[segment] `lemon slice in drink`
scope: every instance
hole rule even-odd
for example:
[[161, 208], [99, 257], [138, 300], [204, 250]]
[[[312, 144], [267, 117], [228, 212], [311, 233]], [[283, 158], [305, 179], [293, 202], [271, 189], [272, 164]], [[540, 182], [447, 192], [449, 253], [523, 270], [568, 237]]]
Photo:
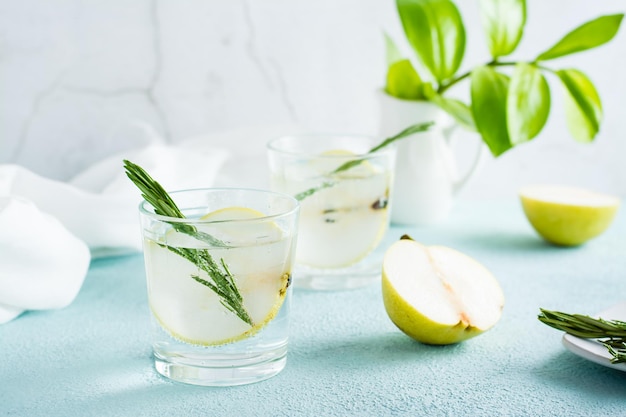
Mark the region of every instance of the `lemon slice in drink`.
[[[360, 261], [375, 249], [384, 235], [388, 222], [388, 211], [387, 202], [389, 195], [390, 175], [367, 160], [359, 164], [331, 176], [327, 179], [334, 184], [318, 191], [301, 202], [297, 259], [299, 263], [316, 268], [340, 268], [352, 265]], [[310, 164], [319, 172], [328, 173], [345, 163], [359, 157], [348, 151], [334, 150], [325, 152], [322, 156], [330, 154], [333, 158], [320, 158], [312, 160]]]
[[[219, 223], [209, 223], [197, 228], [208, 233], [215, 232], [216, 237], [233, 245], [227, 248], [210, 248], [206, 250], [219, 266], [223, 260], [233, 277], [243, 300], [242, 304], [253, 322], [252, 326], [245, 322], [221, 303], [222, 299], [212, 290], [191, 277], [195, 275], [208, 282], [213, 282], [206, 272], [202, 271], [191, 261], [151, 241], [146, 242], [146, 256], [149, 302], [153, 314], [161, 326], [174, 337], [182, 341], [199, 345], [219, 345], [247, 338], [262, 329], [277, 316], [284, 301], [290, 280], [289, 260], [291, 247], [290, 242], [274, 222], [246, 222], [246, 220], [265, 216], [259, 212], [243, 207], [229, 207], [208, 214], [201, 219], [214, 221]], [[171, 229], [166, 236], [168, 246], [204, 250], [205, 244]], [[219, 225], [220, 221], [237, 219], [242, 222], [230, 222]]]

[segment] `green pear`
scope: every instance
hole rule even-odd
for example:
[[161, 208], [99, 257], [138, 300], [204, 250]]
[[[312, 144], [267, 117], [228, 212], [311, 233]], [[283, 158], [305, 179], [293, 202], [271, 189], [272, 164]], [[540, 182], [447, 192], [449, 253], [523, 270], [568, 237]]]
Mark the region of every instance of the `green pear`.
[[545, 185], [523, 187], [519, 193], [525, 215], [537, 233], [547, 241], [557, 245], [568, 246], [579, 245], [603, 233], [611, 224], [620, 205], [620, 200], [615, 197], [594, 192], [579, 188]]
[[498, 281], [485, 267], [470, 257], [451, 248], [440, 246], [426, 246], [404, 236], [400, 241], [394, 243], [386, 252], [383, 262], [382, 285], [383, 300], [388, 316], [397, 327], [409, 336], [423, 343], [440, 345], [457, 343], [476, 336], [493, 327], [500, 318], [504, 304], [504, 296]]

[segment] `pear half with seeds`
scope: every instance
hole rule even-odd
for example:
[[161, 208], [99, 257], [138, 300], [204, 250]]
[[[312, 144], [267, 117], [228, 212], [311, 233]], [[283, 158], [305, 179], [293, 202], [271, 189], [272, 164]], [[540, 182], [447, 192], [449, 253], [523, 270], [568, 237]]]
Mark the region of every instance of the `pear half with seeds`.
[[383, 263], [382, 291], [385, 308], [392, 322], [407, 335], [423, 343], [440, 345], [457, 343], [476, 336], [493, 327], [500, 319], [504, 303], [504, 295], [496, 278], [482, 265], [470, 257], [451, 248], [440, 246], [426, 246], [411, 239], [406, 235], [386, 251]]

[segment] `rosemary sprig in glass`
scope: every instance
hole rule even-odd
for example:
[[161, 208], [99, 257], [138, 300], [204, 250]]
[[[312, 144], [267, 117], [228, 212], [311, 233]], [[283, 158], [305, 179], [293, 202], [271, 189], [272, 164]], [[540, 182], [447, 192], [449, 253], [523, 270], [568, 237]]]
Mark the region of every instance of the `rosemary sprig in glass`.
[[626, 363], [626, 322], [618, 320], [607, 320], [600, 318], [594, 318], [579, 314], [571, 314], [543, 309], [540, 309], [541, 312], [538, 317], [540, 321], [549, 326], [581, 338], [590, 339], [595, 339], [604, 345], [612, 356], [611, 363]]
[[[206, 249], [201, 249], [174, 247], [164, 244], [159, 245], [188, 260], [197, 266], [199, 270], [205, 271], [209, 277], [210, 281], [204, 279], [197, 275], [191, 275], [192, 279], [209, 288], [219, 296], [221, 304], [251, 326], [255, 326], [243, 304], [243, 300], [232, 275], [223, 259], [221, 259], [218, 265]], [[128, 178], [142, 191], [142, 196], [154, 209], [155, 214], [177, 218], [186, 218], [169, 195], [158, 182], [153, 179], [144, 169], [128, 160], [124, 160], [124, 165]], [[171, 222], [172, 227], [179, 232], [184, 233], [196, 239], [214, 246], [227, 247], [225, 243], [187, 223]]]
[[[412, 125], [395, 135], [384, 140], [379, 144], [369, 150], [366, 155], [377, 151], [397, 141], [410, 135], [428, 130], [433, 124], [433, 121], [419, 124]], [[318, 186], [311, 188], [299, 193], [294, 196], [299, 202], [319, 191], [333, 186], [337, 184], [337, 180], [332, 180], [330, 181], [326, 181]], [[367, 159], [361, 158], [348, 161], [341, 165], [331, 172], [326, 175], [330, 177], [354, 167], [362, 163]]]

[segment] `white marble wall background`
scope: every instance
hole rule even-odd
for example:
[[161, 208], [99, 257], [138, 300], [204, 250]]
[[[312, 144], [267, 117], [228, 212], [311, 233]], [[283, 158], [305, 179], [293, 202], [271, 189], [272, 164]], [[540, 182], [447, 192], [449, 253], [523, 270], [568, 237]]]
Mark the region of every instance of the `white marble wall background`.
[[[137, 146], [146, 139], [134, 125], [138, 121], [149, 122], [169, 143], [208, 133], [217, 145], [246, 148], [262, 160], [268, 126], [298, 126], [311, 130], [375, 134], [377, 127], [375, 90], [381, 86], [384, 75], [383, 29], [399, 38], [400, 30], [393, 0], [132, 0], [0, 0], [0, 163], [18, 163], [44, 176], [65, 180], [108, 155]], [[591, 145], [577, 144], [567, 136], [559, 89], [553, 87], [553, 110], [546, 129], [536, 140], [486, 164], [464, 192], [465, 197], [495, 197], [512, 194], [523, 183], [543, 181], [572, 183], [626, 195], [626, 171], [623, 161], [626, 150], [626, 82], [623, 75], [626, 67], [626, 26], [610, 45], [553, 63], [560, 67], [579, 67], [595, 81], [604, 102], [605, 119], [599, 139]], [[530, 0], [527, 30], [516, 58], [531, 57], [577, 25], [597, 15], [626, 11], [626, 0], [590, 3], [586, 0]], [[487, 59], [475, 1], [458, 1], [469, 32], [464, 69]], [[215, 134], [244, 128], [250, 135], [243, 143], [232, 144], [232, 136]], [[461, 143], [461, 154], [470, 152], [471, 144]], [[455, 91], [462, 98], [466, 87]]]

